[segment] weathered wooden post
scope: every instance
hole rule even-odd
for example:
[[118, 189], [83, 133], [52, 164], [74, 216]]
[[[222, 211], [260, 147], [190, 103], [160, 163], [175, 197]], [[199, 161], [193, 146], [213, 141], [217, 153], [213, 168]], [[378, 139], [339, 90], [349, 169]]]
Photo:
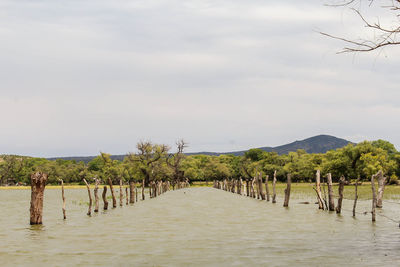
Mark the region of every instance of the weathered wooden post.
[[108, 209], [108, 203], [106, 195], [107, 191], [107, 186], [104, 186], [103, 188], [102, 197], [104, 205], [103, 209], [106, 210]]
[[329, 211], [333, 211], [335, 210], [334, 197], [333, 191], [332, 178], [331, 173], [328, 173], [327, 179], [328, 185], [328, 195]]
[[31, 175], [31, 192], [30, 215], [30, 224], [33, 225], [38, 224], [42, 224], [43, 205], [44, 193], [46, 183], [48, 176], [49, 175], [39, 172], [37, 172]]
[[91, 215], [92, 199], [90, 190], [89, 185], [86, 180], [87, 179], [83, 179], [83, 180], [85, 183], [88, 191], [89, 201], [88, 213], [87, 214], [88, 216], [92, 216]]
[[320, 170], [317, 170], [316, 175], [316, 186], [317, 198], [319, 206], [319, 209], [323, 209], [324, 211], [324, 205], [322, 199], [321, 189], [320, 178]]
[[145, 200], [145, 189], [144, 191], [145, 187], [145, 181], [143, 178], [142, 182], [142, 186], [141, 190], [142, 196], [142, 200]]
[[377, 202], [376, 198], [375, 181], [375, 177], [378, 175], [376, 174], [377, 175], [372, 175], [371, 180], [372, 197], [372, 212], [371, 210], [372, 218], [372, 222], [375, 222], [376, 220], [376, 206]]
[[261, 197], [262, 200], [265, 200], [266, 199], [265, 195], [263, 191], [263, 185], [262, 174], [260, 171], [258, 179], [259, 192], [261, 193], [259, 193]]
[[353, 217], [355, 217], [356, 211], [356, 207], [358, 196], [357, 188], [358, 186], [359, 179], [357, 179], [355, 183], [355, 196], [353, 206]]
[[291, 175], [289, 174], [287, 174], [287, 187], [284, 192], [285, 192], [284, 204], [283, 205], [284, 207], [288, 207], [289, 205], [290, 194], [291, 188]]
[[339, 214], [341, 213], [342, 202], [343, 198], [343, 194], [345, 178], [342, 176], [339, 181], [339, 185], [338, 192], [339, 193], [338, 204], [336, 208], [336, 213]]
[[378, 188], [377, 203], [376, 207], [378, 208], [382, 208], [383, 206], [382, 201], [383, 203], [383, 197], [386, 181], [387, 177], [384, 177], [382, 170], [380, 170], [377, 174], [378, 184]]
[[95, 187], [94, 191], [95, 201], [95, 207], [94, 212], [98, 212], [99, 208], [99, 202], [98, 191], [99, 179], [95, 178]]
[[114, 208], [116, 208], [117, 204], [117, 203], [114, 190], [112, 183], [112, 181], [109, 177], [108, 180], [108, 181], [112, 197], [113, 207]]
[[266, 191], [266, 201], [269, 202], [270, 200], [269, 187], [268, 185], [269, 175], [266, 175], [265, 185]]
[[246, 179], [246, 193], [247, 197], [250, 197], [250, 194], [249, 181], [250, 180]]
[[254, 183], [256, 183], [256, 188], [255, 186], [256, 194], [257, 199], [260, 199], [260, 192], [259, 179], [259, 175], [255, 174], [257, 175], [254, 177]]
[[62, 179], [58, 179], [61, 181], [62, 196], [63, 204], [62, 209], [64, 221], [66, 218], [66, 201], [64, 193], [64, 184]]
[[122, 187], [123, 183], [122, 184], [122, 179], [120, 179], [119, 186], [120, 192], [119, 197], [120, 205], [122, 208], [123, 204], [123, 191]]
[[131, 180], [129, 185], [130, 191], [130, 202], [132, 205], [135, 201], [135, 190], [134, 192], [135, 183], [132, 181]]
[[137, 203], [138, 201], [138, 189], [135, 184], [135, 197]]
[[126, 205], [130, 204], [129, 203], [129, 198], [128, 191], [128, 187], [125, 188], [126, 194]]
[[277, 182], [276, 176], [277, 172], [275, 169], [273, 179], [273, 190], [272, 203], [276, 203], [276, 180]]

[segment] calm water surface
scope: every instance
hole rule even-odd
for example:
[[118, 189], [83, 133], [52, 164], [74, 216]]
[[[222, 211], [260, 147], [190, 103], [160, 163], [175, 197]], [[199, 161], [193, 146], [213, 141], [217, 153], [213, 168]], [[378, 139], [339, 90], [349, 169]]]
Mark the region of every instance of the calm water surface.
[[[315, 199], [294, 193], [288, 209], [282, 208], [282, 199], [278, 197], [278, 204], [273, 204], [211, 188], [189, 188], [176, 191], [170, 191], [156, 198], [95, 214], [91, 217], [87, 217], [87, 190], [75, 189], [66, 190], [67, 206], [67, 221], [62, 219], [60, 190], [50, 189], [45, 191], [44, 226], [29, 226], [29, 212], [30, 190], [0, 190], [0, 266], [7, 266], [176, 266], [341, 266], [400, 266], [400, 231], [398, 224], [378, 215], [376, 225], [370, 222], [370, 215], [358, 214], [354, 220], [351, 215], [352, 202], [344, 201], [345, 210], [341, 216], [318, 210], [316, 205], [299, 204], [300, 200], [314, 203]], [[382, 215], [393, 216], [400, 213], [400, 205], [386, 203]], [[358, 212], [370, 210], [370, 201], [361, 201], [359, 205]]]

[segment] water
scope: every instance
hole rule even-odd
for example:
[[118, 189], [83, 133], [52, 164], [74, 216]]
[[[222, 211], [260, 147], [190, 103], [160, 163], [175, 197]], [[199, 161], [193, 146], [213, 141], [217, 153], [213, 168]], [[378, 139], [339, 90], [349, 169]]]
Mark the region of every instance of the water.
[[[288, 209], [282, 207], [282, 199], [278, 197], [277, 204], [269, 203], [211, 188], [189, 188], [168, 192], [156, 198], [126, 206], [126, 205], [87, 217], [87, 191], [83, 189], [70, 189], [65, 192], [67, 200], [67, 220], [63, 221], [61, 208], [62, 204], [60, 190], [46, 190], [43, 221], [44, 226], [29, 226], [29, 212], [30, 190], [0, 190], [0, 266], [7, 266], [196, 266], [339, 266], [400, 266], [400, 231], [398, 224], [378, 215], [376, 224], [372, 224], [370, 214], [364, 215], [358, 214], [354, 220], [351, 215], [352, 202], [344, 201], [345, 212], [341, 215], [318, 210], [316, 205], [299, 204], [300, 201], [315, 201], [313, 197], [297, 196], [294, 192]], [[385, 203], [384, 211], [386, 215], [399, 213], [400, 205]], [[360, 201], [358, 212], [370, 210], [370, 201]]]

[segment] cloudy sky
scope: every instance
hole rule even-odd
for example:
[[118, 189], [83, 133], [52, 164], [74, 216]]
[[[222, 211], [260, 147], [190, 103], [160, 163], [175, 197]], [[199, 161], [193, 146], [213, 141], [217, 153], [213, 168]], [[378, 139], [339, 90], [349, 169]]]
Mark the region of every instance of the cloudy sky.
[[95, 155], [100, 151], [116, 154], [134, 151], [137, 140], [146, 140], [173, 145], [176, 139], [183, 138], [190, 144], [189, 151], [231, 151], [263, 146], [275, 146], [321, 134], [329, 134], [355, 141], [383, 138], [390, 141], [400, 148], [400, 85], [399, 64], [400, 46], [369, 54], [336, 54], [345, 44], [325, 37], [316, 32], [322, 31], [349, 37], [366, 36], [357, 20], [349, 10], [324, 6], [329, 1], [315, 0], [302, 1], [294, 0], [247, 1], [239, 0], [116, 0], [112, 1], [92, 0], [0, 0], [0, 153], [39, 156]]

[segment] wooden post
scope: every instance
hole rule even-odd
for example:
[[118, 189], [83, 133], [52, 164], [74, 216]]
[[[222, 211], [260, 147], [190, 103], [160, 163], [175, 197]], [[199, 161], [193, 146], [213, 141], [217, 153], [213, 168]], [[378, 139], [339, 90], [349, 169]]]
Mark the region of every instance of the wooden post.
[[107, 190], [107, 186], [104, 186], [103, 188], [102, 197], [104, 205], [103, 209], [106, 210], [108, 209], [108, 202], [106, 196]]
[[355, 196], [353, 206], [353, 217], [355, 217], [356, 211], [356, 207], [358, 196], [357, 188], [358, 186], [359, 179], [357, 179], [355, 183]]
[[246, 179], [246, 194], [248, 198], [250, 196], [249, 181], [250, 180]]
[[324, 180], [322, 184], [323, 186], [323, 199], [326, 211], [328, 208], [328, 206], [327, 199], [325, 186], [326, 184], [325, 177]]
[[254, 185], [255, 183], [255, 179], [254, 177], [251, 181], [251, 193], [253, 198], [256, 198], [256, 194]]
[[112, 181], [109, 177], [108, 180], [108, 181], [112, 197], [113, 204], [113, 208], [116, 208], [117, 204], [117, 203], [114, 190], [112, 183]]
[[88, 214], [87, 212], [88, 217], [89, 216], [91, 216], [91, 215], [92, 199], [90, 190], [89, 185], [85, 179], [82, 180], [85, 182], [88, 192], [89, 200]]
[[289, 174], [287, 174], [287, 187], [284, 192], [285, 192], [284, 204], [283, 205], [284, 207], [288, 207], [289, 205], [290, 194], [291, 188], [291, 175]]
[[277, 172], [275, 169], [273, 179], [273, 190], [272, 203], [276, 203], [276, 180], [277, 182], [276, 176]]
[[138, 201], [138, 190], [135, 184], [135, 197], [137, 203]]
[[336, 213], [339, 214], [341, 213], [341, 209], [343, 197], [343, 193], [344, 187], [345, 178], [342, 176], [339, 181], [339, 185], [338, 194], [339, 192], [338, 204], [336, 208]]
[[383, 206], [382, 201], [383, 203], [383, 197], [386, 181], [387, 177], [385, 177], [384, 178], [383, 173], [381, 169], [377, 174], [378, 184], [378, 188], [377, 203], [376, 207], [378, 208], [382, 208]]
[[64, 184], [62, 179], [60, 179], [61, 183], [62, 194], [63, 206], [62, 205], [63, 218], [65, 221], [66, 217], [66, 201], [64, 193]]
[[128, 187], [125, 188], [126, 196], [126, 205], [130, 204], [129, 203]]
[[95, 178], [95, 187], [94, 191], [95, 201], [95, 207], [94, 212], [98, 212], [99, 208], [99, 202], [98, 191], [99, 179]]
[[372, 175], [371, 180], [372, 197], [372, 222], [375, 222], [376, 220], [376, 212], [375, 210], [377, 202], [376, 196], [375, 183], [375, 178], [378, 174], [374, 175]]
[[324, 205], [322, 199], [321, 189], [320, 178], [320, 170], [317, 170], [316, 175], [316, 186], [317, 198], [319, 206], [319, 209], [323, 209], [324, 211]]
[[120, 199], [120, 206], [123, 206], [123, 194], [122, 183], [122, 179], [120, 179], [119, 188], [120, 188], [119, 192], [120, 191], [119, 201]]
[[266, 199], [265, 195], [263, 191], [263, 183], [262, 178], [262, 174], [261, 172], [259, 173], [258, 182], [260, 195], [262, 200], [265, 200]]
[[333, 191], [332, 178], [331, 173], [328, 173], [327, 179], [328, 185], [328, 197], [329, 207], [329, 211], [333, 211], [335, 210], [334, 197]]
[[259, 174], [257, 177], [257, 174], [254, 178], [254, 183], [256, 183], [256, 188], [255, 186], [256, 191], [256, 195], [257, 199], [260, 199], [260, 193], [261, 195], [260, 190], [260, 188], [259, 183], [260, 185], [259, 180]]
[[38, 224], [42, 224], [43, 205], [44, 193], [46, 183], [48, 176], [49, 175], [39, 172], [37, 172], [31, 175], [31, 192], [30, 215], [30, 224], [33, 225]]
[[135, 195], [134, 186], [135, 188], [134, 184], [135, 184], [132, 180], [129, 185], [130, 191], [130, 202], [132, 205], [135, 201]]
[[268, 185], [269, 175], [266, 175], [265, 185], [266, 191], [266, 201], [269, 202], [270, 200], [269, 188]]
[[144, 192], [145, 187], [144, 189], [145, 185], [145, 181], [143, 178], [142, 182], [142, 186], [141, 190], [142, 196], [142, 200], [145, 200], [145, 192], [144, 194], [145, 190]]

